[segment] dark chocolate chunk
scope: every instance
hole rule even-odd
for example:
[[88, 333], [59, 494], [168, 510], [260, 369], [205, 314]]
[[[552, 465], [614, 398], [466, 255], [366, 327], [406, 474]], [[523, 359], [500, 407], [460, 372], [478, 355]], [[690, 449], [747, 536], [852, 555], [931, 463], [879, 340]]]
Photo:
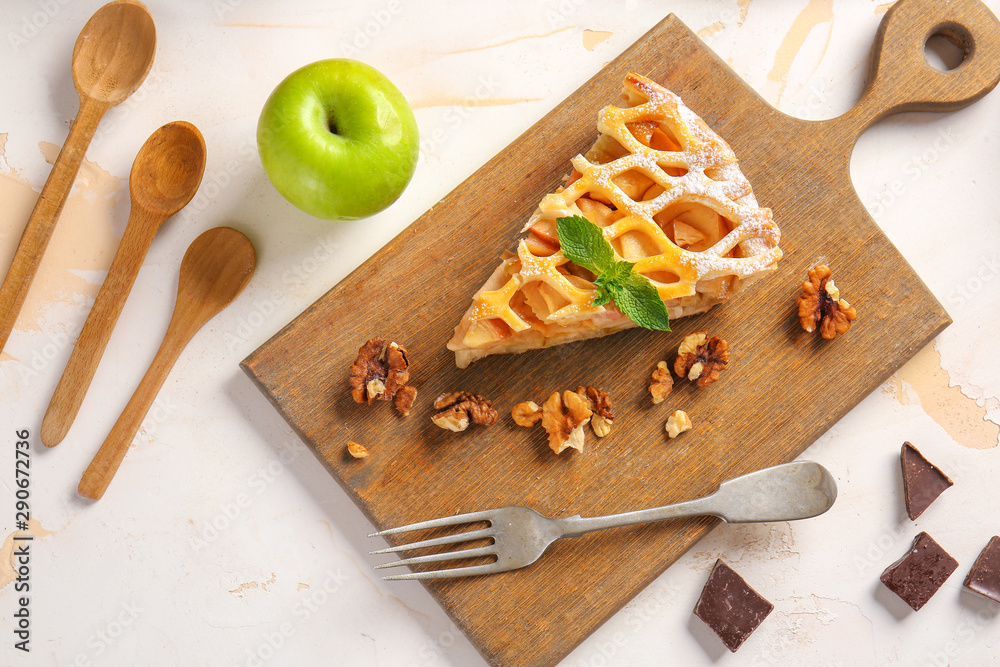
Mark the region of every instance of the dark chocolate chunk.
[[754, 590], [734, 571], [720, 559], [716, 563], [693, 612], [706, 623], [720, 638], [730, 651], [735, 652], [760, 624], [773, 609], [773, 605]]
[[921, 531], [914, 540], [908, 552], [884, 571], [880, 579], [885, 586], [895, 593], [917, 612], [936, 592], [956, 569], [959, 564], [943, 548], [926, 533]]
[[994, 536], [982, 551], [965, 579], [964, 586], [1000, 603], [1000, 536]]
[[904, 442], [901, 452], [901, 462], [905, 501], [907, 513], [911, 520], [915, 520], [945, 490], [953, 485], [953, 481], [938, 468], [932, 464], [909, 442]]

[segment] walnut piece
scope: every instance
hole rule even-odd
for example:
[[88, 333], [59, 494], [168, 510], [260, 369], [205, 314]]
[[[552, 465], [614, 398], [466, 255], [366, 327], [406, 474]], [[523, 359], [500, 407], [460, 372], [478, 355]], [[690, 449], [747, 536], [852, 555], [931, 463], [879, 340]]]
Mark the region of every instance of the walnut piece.
[[489, 400], [479, 395], [466, 392], [452, 392], [439, 395], [433, 403], [434, 408], [442, 411], [432, 417], [433, 422], [442, 429], [458, 432], [466, 430], [471, 423], [487, 426], [494, 424], [497, 420], [498, 414]]
[[857, 316], [856, 310], [846, 301], [840, 298], [840, 292], [832, 278], [832, 273], [828, 266], [819, 264], [808, 271], [808, 280], [802, 283], [802, 293], [798, 298], [798, 313], [801, 325], [804, 330], [811, 333], [818, 327], [823, 338], [829, 340], [846, 333]]
[[681, 433], [690, 430], [693, 426], [692, 422], [686, 412], [682, 410], [675, 410], [668, 419], [665, 426], [668, 436], [672, 439], [676, 437]]
[[396, 409], [401, 415], [405, 417], [409, 415], [417, 393], [416, 388], [409, 386], [404, 386], [399, 388], [394, 398], [394, 405]]
[[662, 404], [673, 388], [673, 378], [666, 361], [660, 361], [652, 374], [649, 386], [649, 391], [652, 397], [652, 403], [655, 405]]
[[443, 429], [455, 432], [460, 432], [466, 430], [470, 424], [468, 414], [457, 408], [454, 407], [433, 416], [432, 417], [432, 422], [439, 427]]
[[366, 448], [362, 445], [353, 441], [349, 441], [347, 445], [348, 452], [352, 457], [359, 459], [367, 457], [369, 454]]
[[542, 417], [541, 422], [549, 437], [549, 445], [554, 453], [559, 454], [567, 448], [572, 448], [582, 452], [584, 441], [584, 427], [594, 414], [588, 406], [585, 398], [574, 392], [566, 390], [560, 396], [559, 392], [553, 392], [542, 406]]
[[391, 342], [386, 350], [386, 361], [388, 369], [385, 384], [385, 391], [390, 397], [394, 397], [399, 390], [406, 385], [409, 379], [409, 375], [408, 362], [406, 350], [395, 342]]
[[375, 400], [393, 400], [397, 410], [404, 416], [408, 415], [418, 390], [407, 385], [409, 378], [409, 364], [405, 348], [394, 341], [386, 347], [384, 338], [378, 335], [364, 344], [359, 350], [357, 359], [350, 368], [349, 377], [352, 397], [355, 402], [371, 404]]
[[542, 412], [540, 407], [532, 401], [527, 401], [515, 405], [512, 411], [511, 415], [515, 423], [520, 426], [527, 427], [532, 427], [542, 419]]
[[701, 331], [686, 336], [679, 347], [674, 366], [674, 374], [696, 382], [697, 386], [704, 387], [718, 380], [720, 372], [727, 367], [729, 359], [728, 343], [724, 340], [714, 336], [709, 338], [705, 331]]
[[578, 386], [575, 393], [584, 399], [587, 406], [593, 413], [590, 423], [591, 428], [597, 437], [602, 438], [608, 435], [614, 420], [610, 398], [607, 393], [592, 386]]
[[603, 417], [600, 415], [595, 413], [590, 422], [591, 429], [598, 438], [606, 437], [610, 432], [613, 421]]
[[388, 372], [387, 366], [381, 358], [384, 347], [384, 339], [378, 336], [366, 342], [359, 350], [357, 359], [350, 368], [349, 382], [352, 389], [351, 393], [355, 402], [361, 403], [365, 402], [369, 403], [384, 394], [384, 381]]

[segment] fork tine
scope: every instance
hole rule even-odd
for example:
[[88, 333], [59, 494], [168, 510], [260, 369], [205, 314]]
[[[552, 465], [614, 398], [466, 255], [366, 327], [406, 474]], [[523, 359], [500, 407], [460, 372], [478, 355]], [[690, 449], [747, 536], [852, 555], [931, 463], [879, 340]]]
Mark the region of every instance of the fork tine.
[[375, 537], [404, 532], [456, 525], [464, 523], [472, 523], [482, 521], [489, 521], [494, 512], [488, 510], [473, 512], [419, 522], [411, 524], [383, 530], [370, 534], [369, 537]]
[[493, 532], [489, 529], [482, 529], [473, 531], [461, 532], [439, 537], [411, 543], [407, 543], [396, 546], [368, 552], [372, 555], [390, 553], [459, 543], [493, 536]]
[[374, 569], [382, 569], [400, 566], [416, 565], [437, 562], [466, 559], [475, 557], [496, 555], [495, 549], [491, 546], [484, 547], [453, 551], [408, 558], [380, 564], [374, 566]]
[[452, 568], [447, 569], [408, 573], [383, 577], [384, 581], [401, 580], [420, 580], [465, 577], [489, 574], [500, 572], [510, 568], [503, 568], [497, 563], [490, 564]]

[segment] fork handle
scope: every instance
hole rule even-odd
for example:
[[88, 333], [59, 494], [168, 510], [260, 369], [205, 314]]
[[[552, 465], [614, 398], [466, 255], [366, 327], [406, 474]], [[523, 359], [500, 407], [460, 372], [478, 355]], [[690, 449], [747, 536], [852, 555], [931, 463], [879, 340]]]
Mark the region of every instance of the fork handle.
[[563, 537], [578, 537], [589, 532], [611, 528], [647, 523], [670, 519], [710, 515], [724, 518], [717, 509], [713, 500], [713, 495], [702, 498], [670, 505], [622, 513], [593, 517], [574, 516], [556, 520]]

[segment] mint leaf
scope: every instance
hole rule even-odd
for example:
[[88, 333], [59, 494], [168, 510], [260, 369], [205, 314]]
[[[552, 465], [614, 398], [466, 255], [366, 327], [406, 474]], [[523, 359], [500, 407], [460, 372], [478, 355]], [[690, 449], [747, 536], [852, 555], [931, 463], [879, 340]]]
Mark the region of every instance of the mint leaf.
[[603, 273], [596, 278], [598, 279], [594, 281], [594, 285], [597, 289], [597, 295], [590, 304], [592, 307], [602, 306], [612, 299], [614, 296], [611, 291], [609, 281], [606, 279], [607, 273]]
[[597, 293], [591, 305], [595, 307], [605, 305], [613, 299], [619, 310], [643, 328], [670, 332], [669, 317], [666, 308], [656, 289], [646, 277], [633, 271], [635, 264], [625, 261], [617, 261], [612, 246], [604, 237], [601, 228], [581, 215], [557, 218], [557, 229], [563, 254], [566, 258], [597, 275], [594, 282]]
[[599, 277], [608, 282], [621, 283], [629, 278], [632, 274], [634, 263], [623, 261], [618, 261], [610, 267], [603, 271]]
[[631, 272], [626, 279], [620, 282], [615, 282], [610, 289], [615, 302], [619, 309], [641, 327], [648, 329], [664, 331], [670, 331], [669, 316], [657, 290], [648, 279], [640, 274]]
[[576, 264], [598, 275], [615, 264], [614, 252], [610, 244], [603, 236], [601, 229], [582, 215], [557, 218], [557, 229], [563, 255]]
[[595, 287], [597, 288], [597, 296], [593, 298], [591, 306], [596, 307], [605, 305], [612, 300], [613, 296], [612, 292], [608, 289], [608, 285], [602, 281], [600, 275], [595, 283]]

